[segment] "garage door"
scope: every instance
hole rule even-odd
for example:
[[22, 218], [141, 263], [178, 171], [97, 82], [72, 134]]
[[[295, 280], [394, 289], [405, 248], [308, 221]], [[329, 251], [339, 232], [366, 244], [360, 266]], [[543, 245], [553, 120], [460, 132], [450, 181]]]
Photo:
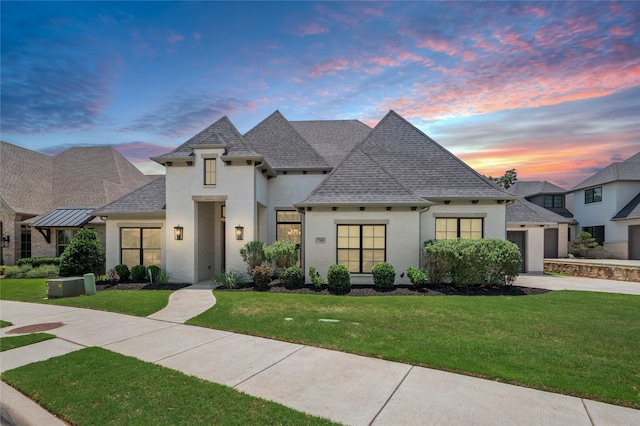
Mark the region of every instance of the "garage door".
[[544, 229], [544, 258], [558, 258], [558, 228], [552, 228], [550, 229]]
[[633, 226], [629, 226], [629, 237], [628, 241], [629, 259], [640, 260], [640, 225], [635, 225]]
[[521, 272], [526, 272], [525, 263], [526, 265], [525, 258], [525, 252], [526, 254], [525, 246], [526, 248], [525, 239], [525, 231], [507, 231], [507, 240], [512, 242], [517, 245], [520, 251], [521, 257]]

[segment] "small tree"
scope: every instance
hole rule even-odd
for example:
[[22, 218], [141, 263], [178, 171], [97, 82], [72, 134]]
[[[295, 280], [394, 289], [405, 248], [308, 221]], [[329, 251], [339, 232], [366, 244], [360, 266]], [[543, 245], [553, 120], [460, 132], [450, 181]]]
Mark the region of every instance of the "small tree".
[[263, 242], [259, 241], [251, 241], [244, 246], [240, 251], [241, 256], [248, 266], [248, 270], [251, 274], [255, 268], [263, 263], [265, 259], [265, 246]]
[[589, 232], [584, 231], [579, 234], [577, 238], [572, 241], [572, 250], [574, 254], [580, 257], [589, 257], [590, 251], [593, 250], [602, 250], [603, 248]]
[[80, 229], [64, 251], [60, 259], [60, 276], [67, 276], [82, 275], [88, 273], [93, 273], [100, 276], [104, 271], [105, 259], [105, 251], [100, 242], [96, 231], [91, 229]]

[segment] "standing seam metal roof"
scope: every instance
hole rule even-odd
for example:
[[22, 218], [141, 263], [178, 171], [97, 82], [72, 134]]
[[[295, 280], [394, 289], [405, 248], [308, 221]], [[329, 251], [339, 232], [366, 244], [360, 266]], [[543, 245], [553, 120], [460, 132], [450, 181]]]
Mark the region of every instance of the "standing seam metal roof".
[[94, 216], [90, 214], [96, 208], [71, 208], [59, 207], [61, 208], [56, 208], [44, 214], [31, 223], [32, 227], [40, 228], [63, 227], [81, 227], [93, 219]]

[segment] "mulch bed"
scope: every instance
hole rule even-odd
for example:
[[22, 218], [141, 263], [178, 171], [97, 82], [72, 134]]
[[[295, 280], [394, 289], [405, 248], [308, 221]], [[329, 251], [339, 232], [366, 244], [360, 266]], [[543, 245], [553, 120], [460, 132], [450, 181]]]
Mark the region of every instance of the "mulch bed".
[[[445, 296], [449, 295], [470, 296], [518, 296], [542, 294], [549, 292], [550, 290], [534, 288], [514, 286], [499, 286], [481, 287], [477, 286], [469, 287], [437, 286], [419, 289], [415, 289], [410, 286], [397, 286], [391, 290], [382, 290], [378, 289], [372, 285], [358, 285], [351, 288], [350, 292], [342, 295], [347, 296]], [[281, 285], [273, 285], [267, 290], [260, 290], [253, 287], [246, 287], [230, 290], [219, 288], [218, 291], [258, 291], [275, 293], [308, 294], [326, 295], [333, 294], [325, 287], [321, 290], [317, 290], [312, 286], [309, 285], [299, 289], [288, 289]]]
[[174, 291], [188, 286], [191, 284], [162, 284], [154, 283], [152, 284], [146, 281], [144, 282], [126, 282], [113, 284], [109, 282], [103, 281], [96, 281], [96, 291], [115, 290], [172, 290]]
[[[438, 286], [416, 289], [410, 286], [397, 286], [391, 290], [381, 290], [371, 285], [360, 285], [352, 287], [350, 292], [345, 294], [339, 294], [345, 296], [448, 296], [452, 295], [467, 296], [519, 296], [543, 294], [551, 290], [514, 286], [498, 286], [482, 287], [476, 286], [468, 287]], [[96, 284], [96, 291], [117, 290], [177, 290], [188, 286], [191, 284], [152, 284], [148, 282], [129, 282], [113, 284], [99, 280]], [[316, 290], [311, 284], [298, 289], [288, 289], [278, 281], [267, 290], [256, 289], [253, 285], [230, 290], [218, 287], [217, 291], [253, 292], [251, 291], [278, 293], [328, 295], [335, 294], [329, 291], [325, 285], [322, 290]]]

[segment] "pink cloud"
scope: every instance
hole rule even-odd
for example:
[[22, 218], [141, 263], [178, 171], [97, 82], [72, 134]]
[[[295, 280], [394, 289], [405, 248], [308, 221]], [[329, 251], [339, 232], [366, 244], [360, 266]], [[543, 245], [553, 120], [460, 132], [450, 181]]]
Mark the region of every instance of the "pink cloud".
[[301, 37], [312, 35], [317, 35], [329, 32], [329, 29], [320, 25], [316, 23], [312, 23], [303, 26], [299, 28], [299, 33], [297, 34]]
[[308, 75], [311, 77], [320, 77], [326, 74], [335, 74], [336, 71], [341, 71], [346, 70], [350, 68], [354, 65], [352, 61], [342, 58], [337, 58], [321, 62], [321, 63], [314, 65]]
[[179, 42], [181, 42], [185, 40], [185, 38], [183, 35], [179, 34], [172, 33], [167, 39], [167, 41], [168, 43], [173, 45]]
[[625, 36], [630, 36], [634, 34], [634, 32], [632, 29], [620, 27], [614, 27], [616, 28], [612, 28], [609, 32], [611, 35], [624, 37]]

